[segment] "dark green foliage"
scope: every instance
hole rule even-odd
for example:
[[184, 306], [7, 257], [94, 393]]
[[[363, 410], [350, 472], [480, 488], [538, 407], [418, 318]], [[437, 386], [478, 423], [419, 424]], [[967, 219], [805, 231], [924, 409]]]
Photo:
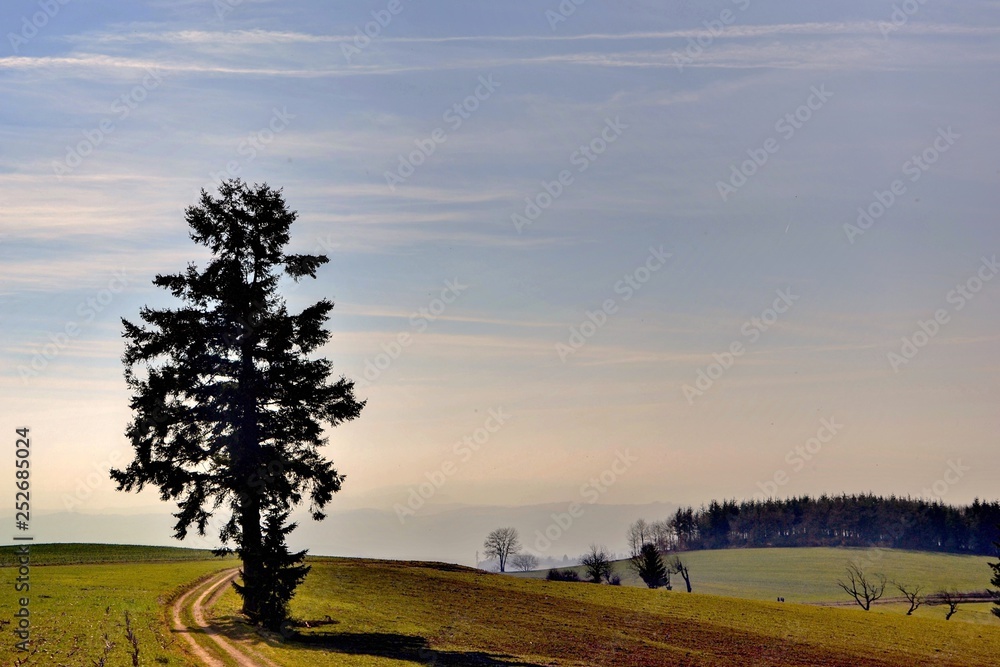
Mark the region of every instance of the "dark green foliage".
[[[995, 616], [1000, 617], [1000, 561], [989, 564], [994, 573], [990, 583], [998, 590], [991, 591], [994, 598], [994, 606], [991, 611]], [[1000, 540], [994, 544], [997, 551], [997, 555], [1000, 556]]]
[[[288, 616], [288, 603], [292, 597], [297, 586], [303, 581], [311, 567], [302, 564], [307, 551], [290, 553], [284, 538], [295, 528], [295, 524], [285, 525], [288, 515], [288, 511], [271, 510], [266, 519], [264, 528], [261, 561], [261, 576], [269, 584], [263, 592], [262, 598], [259, 602], [259, 613], [262, 618], [285, 620]], [[246, 597], [245, 587], [234, 583], [234, 587], [238, 593]]]
[[630, 565], [649, 588], [654, 589], [662, 586], [666, 586], [669, 582], [669, 577], [667, 569], [657, 548], [651, 542], [642, 545], [638, 554], [630, 560]]
[[552, 581], [581, 582], [580, 578], [577, 572], [571, 569], [562, 570], [554, 569], [549, 571], [546, 577], [547, 580]]
[[324, 299], [292, 315], [278, 291], [279, 278], [315, 278], [317, 268], [329, 261], [327, 256], [284, 254], [296, 214], [288, 210], [279, 190], [234, 180], [221, 184], [218, 199], [203, 191], [199, 204], [185, 211], [191, 239], [212, 254], [203, 271], [191, 264], [181, 273], [157, 276], [153, 282], [183, 302], [176, 310], [141, 308], [142, 326], [122, 320], [126, 345], [123, 361], [134, 417], [126, 431], [136, 456], [126, 469], [110, 471], [120, 490], [130, 491], [156, 485], [163, 499], [177, 502], [175, 535], [182, 540], [193, 526], [203, 536], [211, 516], [229, 510], [219, 536], [224, 546], [234, 544], [243, 562], [243, 612], [252, 620], [277, 630], [283, 618], [277, 617], [305, 572], [299, 565], [304, 554], [288, 554], [283, 539], [294, 526], [283, 526], [289, 509], [308, 496], [313, 517], [318, 520], [344, 479], [318, 451], [326, 442], [322, 429], [358, 417], [364, 405], [353, 396], [353, 383], [342, 377], [331, 383], [332, 363], [313, 356], [330, 336], [323, 326], [334, 304]]
[[936, 500], [876, 496], [872, 494], [841, 495], [837, 496], [774, 498], [741, 501], [713, 501], [697, 510], [691, 507], [677, 509], [668, 522], [674, 547], [679, 550], [757, 547], [824, 546], [879, 547], [991, 555], [993, 542], [1000, 540], [1000, 501], [985, 502], [978, 499], [968, 506], [951, 506]]

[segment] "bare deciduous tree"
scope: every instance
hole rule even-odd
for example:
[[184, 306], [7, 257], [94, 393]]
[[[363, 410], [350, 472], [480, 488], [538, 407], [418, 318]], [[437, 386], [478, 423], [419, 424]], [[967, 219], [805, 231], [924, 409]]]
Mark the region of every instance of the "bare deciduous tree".
[[588, 575], [592, 583], [601, 583], [602, 580], [610, 581], [612, 573], [612, 566], [609, 554], [606, 547], [593, 544], [590, 547], [590, 551], [581, 558], [581, 563], [585, 568]]
[[539, 565], [539, 560], [537, 556], [529, 553], [519, 553], [511, 557], [510, 561], [513, 567], [519, 571], [526, 572], [537, 569]]
[[496, 558], [499, 563], [499, 572], [505, 572], [507, 562], [509, 557], [518, 553], [521, 548], [518, 531], [514, 527], [497, 528], [490, 533], [484, 542], [484, 547], [486, 558]]
[[667, 520], [656, 521], [649, 525], [649, 529], [651, 540], [660, 553], [665, 553], [673, 549], [676, 545], [673, 532]]
[[689, 569], [682, 561], [679, 556], [675, 556], [670, 563], [669, 570], [671, 573], [680, 574], [685, 583], [686, 587], [688, 593], [692, 592], [691, 579], [690, 581]]
[[881, 598], [884, 594], [887, 581], [885, 576], [877, 573], [870, 576], [854, 563], [849, 563], [847, 567], [847, 583], [838, 579], [837, 584], [850, 595], [866, 611], [870, 610], [871, 604]]
[[951, 590], [943, 590], [936, 593], [932, 596], [933, 604], [939, 604], [948, 606], [948, 610], [946, 613], [946, 620], [950, 620], [958, 611], [959, 604], [963, 601], [962, 597], [957, 591]]
[[630, 557], [634, 558], [638, 556], [644, 544], [652, 542], [652, 538], [651, 525], [643, 519], [638, 519], [629, 526], [627, 533], [627, 539], [630, 551]]
[[893, 585], [901, 592], [910, 605], [906, 615], [910, 615], [925, 602], [925, 598], [920, 595], [921, 586], [915, 586], [911, 588], [906, 584], [893, 581]]

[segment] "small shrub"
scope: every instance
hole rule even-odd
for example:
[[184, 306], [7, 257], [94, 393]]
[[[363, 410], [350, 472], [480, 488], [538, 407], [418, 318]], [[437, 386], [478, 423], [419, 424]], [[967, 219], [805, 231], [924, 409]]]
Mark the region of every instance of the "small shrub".
[[621, 579], [619, 575], [615, 574], [609, 578], [608, 583], [613, 586], [621, 586]]
[[549, 571], [546, 577], [547, 581], [560, 581], [579, 582], [580, 578], [577, 572], [571, 569], [562, 570], [554, 569]]

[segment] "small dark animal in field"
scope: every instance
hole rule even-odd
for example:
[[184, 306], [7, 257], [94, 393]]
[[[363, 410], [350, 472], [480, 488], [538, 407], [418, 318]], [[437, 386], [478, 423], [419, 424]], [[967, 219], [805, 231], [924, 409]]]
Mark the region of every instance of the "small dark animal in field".
[[784, 597], [777, 597], [777, 601], [782, 603], [786, 601], [785, 600]]

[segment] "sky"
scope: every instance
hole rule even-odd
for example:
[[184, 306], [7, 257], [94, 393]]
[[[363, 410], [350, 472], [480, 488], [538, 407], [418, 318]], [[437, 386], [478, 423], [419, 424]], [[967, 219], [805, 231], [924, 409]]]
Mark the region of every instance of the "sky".
[[118, 493], [105, 472], [132, 459], [123, 431], [130, 417], [122, 371], [121, 317], [136, 321], [140, 307], [178, 305], [150, 281], [206, 257], [187, 235], [183, 210], [230, 176], [279, 188], [297, 214], [290, 250], [330, 255], [315, 281], [282, 287], [293, 310], [325, 297], [335, 302], [325, 354], [368, 402], [360, 419], [332, 430], [325, 451], [347, 478], [331, 509], [427, 512], [432, 508], [567, 503], [635, 504], [867, 491], [961, 502], [997, 497], [1000, 306], [999, 224], [1000, 1], [861, 2], [587, 0], [478, 2], [202, 0], [129, 2], [54, 0], [5, 2], [0, 14], [0, 321], [3, 327], [0, 423], [11, 444], [17, 427], [31, 428], [35, 511], [170, 512], [156, 492]]

